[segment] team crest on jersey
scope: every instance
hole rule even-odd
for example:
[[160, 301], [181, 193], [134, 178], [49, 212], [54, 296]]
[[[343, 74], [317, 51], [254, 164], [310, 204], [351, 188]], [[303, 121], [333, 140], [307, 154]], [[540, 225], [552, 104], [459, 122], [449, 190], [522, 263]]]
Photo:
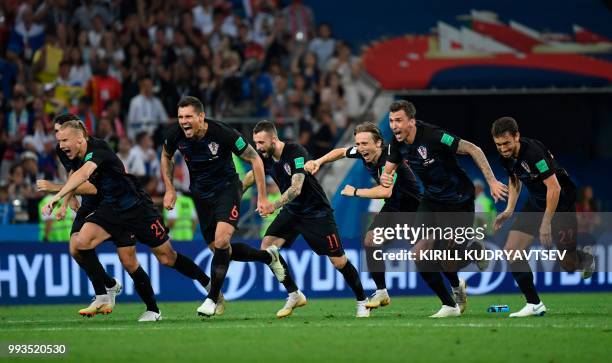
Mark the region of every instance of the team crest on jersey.
[[288, 175], [291, 175], [291, 168], [289, 164], [290, 163], [286, 163], [283, 165], [284, 169]]
[[531, 172], [527, 162], [522, 160], [521, 165], [527, 172], [528, 173], [530, 174]]
[[208, 146], [212, 154], [215, 155], [217, 154], [219, 146], [216, 142], [210, 142]]
[[427, 159], [427, 148], [424, 146], [422, 145], [417, 148], [417, 150], [418, 152], [423, 159]]

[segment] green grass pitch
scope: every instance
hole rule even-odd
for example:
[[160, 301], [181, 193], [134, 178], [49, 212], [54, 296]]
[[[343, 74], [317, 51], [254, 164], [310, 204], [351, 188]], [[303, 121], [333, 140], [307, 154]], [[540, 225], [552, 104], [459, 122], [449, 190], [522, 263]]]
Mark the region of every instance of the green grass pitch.
[[486, 307], [491, 304], [509, 304], [512, 310], [522, 307], [524, 302], [520, 294], [476, 296], [469, 297], [468, 311], [460, 318], [432, 319], [427, 317], [440, 307], [435, 297], [394, 297], [390, 306], [374, 311], [369, 319], [354, 319], [355, 303], [349, 299], [311, 299], [306, 307], [295, 310], [293, 316], [279, 320], [274, 315], [284, 301], [237, 301], [228, 303], [225, 315], [208, 319], [196, 317], [195, 310], [201, 302], [160, 304], [164, 320], [156, 323], [139, 323], [135, 321], [143, 310], [143, 305], [122, 303], [120, 295], [114, 313], [85, 319], [77, 315], [77, 309], [85, 305], [55, 305], [0, 307], [0, 341], [6, 350], [6, 343], [62, 343], [68, 346], [68, 354], [62, 357], [11, 357], [0, 351], [0, 361], [39, 361], [44, 360], [82, 362], [238, 362], [449, 362], [546, 362], [612, 362], [612, 293], [555, 294], [551, 293], [542, 296], [549, 310], [546, 316], [510, 320], [505, 313], [486, 313]]

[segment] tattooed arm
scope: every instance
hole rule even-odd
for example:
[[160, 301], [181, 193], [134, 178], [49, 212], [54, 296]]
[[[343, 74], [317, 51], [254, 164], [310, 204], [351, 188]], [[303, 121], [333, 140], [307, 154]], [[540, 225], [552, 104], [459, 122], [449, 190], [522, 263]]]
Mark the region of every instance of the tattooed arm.
[[274, 202], [274, 210], [278, 209], [289, 203], [293, 200], [300, 195], [305, 178], [305, 174], [301, 173], [297, 173], [292, 176], [291, 181], [291, 186], [281, 195], [280, 199]]
[[508, 190], [507, 186], [497, 180], [484, 154], [480, 148], [474, 144], [465, 140], [460, 140], [457, 149], [457, 154], [470, 155], [483, 174], [489, 185], [491, 194], [495, 201], [501, 200], [505, 200], [508, 194]]

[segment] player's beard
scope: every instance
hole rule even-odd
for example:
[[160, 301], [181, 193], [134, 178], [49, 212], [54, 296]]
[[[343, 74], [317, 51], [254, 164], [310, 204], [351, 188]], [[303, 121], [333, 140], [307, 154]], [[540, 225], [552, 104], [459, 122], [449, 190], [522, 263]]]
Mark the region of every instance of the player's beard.
[[269, 158], [273, 157], [275, 152], [276, 146], [277, 145], [273, 142], [272, 142], [270, 147], [266, 150], [267, 156]]

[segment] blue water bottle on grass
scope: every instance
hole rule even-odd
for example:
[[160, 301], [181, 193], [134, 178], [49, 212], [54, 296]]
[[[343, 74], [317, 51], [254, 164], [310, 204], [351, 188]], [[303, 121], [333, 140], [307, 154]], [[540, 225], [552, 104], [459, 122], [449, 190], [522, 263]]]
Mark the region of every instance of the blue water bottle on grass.
[[492, 305], [487, 308], [487, 312], [491, 313], [508, 312], [509, 312], [509, 306], [507, 305]]

